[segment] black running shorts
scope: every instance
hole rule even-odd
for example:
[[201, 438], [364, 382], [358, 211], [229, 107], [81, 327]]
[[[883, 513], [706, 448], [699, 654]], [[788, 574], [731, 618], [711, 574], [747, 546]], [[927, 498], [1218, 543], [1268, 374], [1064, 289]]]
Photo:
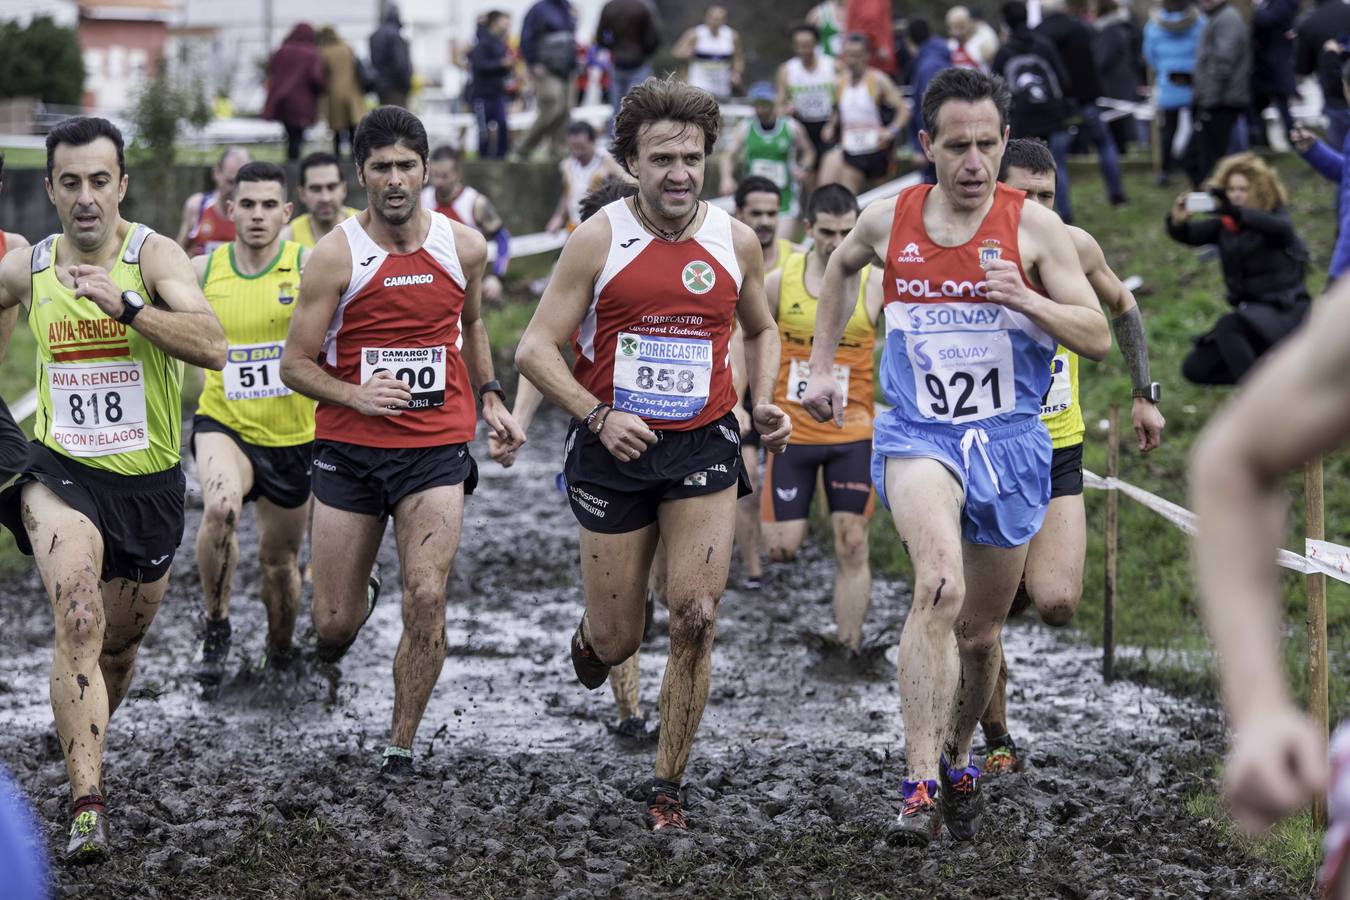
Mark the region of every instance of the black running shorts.
[[798, 119], [797, 121], [802, 125], [815, 151], [816, 167], [818, 169], [825, 152], [833, 146], [834, 142], [825, 141], [822, 133], [827, 121], [809, 122]]
[[195, 436], [202, 433], [218, 433], [226, 435], [233, 441], [248, 460], [253, 471], [253, 485], [242, 501], [247, 503], [262, 497], [280, 507], [292, 509], [302, 506], [308, 501], [310, 493], [313, 447], [311, 442], [285, 447], [266, 447], [248, 443], [235, 430], [207, 416], [197, 415], [193, 418], [191, 452], [196, 457]]
[[126, 476], [91, 467], [57, 453], [37, 442], [32, 442], [28, 469], [0, 496], [0, 522], [11, 531], [21, 552], [33, 556], [33, 548], [22, 522], [21, 497], [22, 486], [35, 481], [46, 487], [68, 506], [88, 518], [100, 534], [104, 545], [100, 578], [106, 581], [117, 577], [148, 584], [167, 574], [184, 531], [185, 476], [180, 465], [151, 475]]
[[477, 465], [464, 443], [421, 448], [380, 448], [327, 440], [315, 440], [313, 447], [312, 489], [316, 499], [329, 506], [351, 512], [382, 517], [389, 516], [400, 501], [413, 494], [437, 487], [463, 484], [465, 496], [472, 494], [478, 480]]
[[616, 534], [634, 531], [655, 523], [661, 502], [717, 493], [737, 485], [739, 498], [752, 492], [743, 470], [738, 428], [734, 414], [729, 413], [716, 422], [690, 431], [657, 430], [658, 442], [647, 449], [636, 461], [618, 461], [602, 444], [600, 438], [574, 420], [566, 438], [564, 470], [570, 505], [580, 525], [591, 532]]
[[878, 179], [884, 177], [889, 169], [889, 156], [887, 151], [876, 151], [857, 155], [844, 152], [844, 161], [851, 167], [859, 171], [868, 179]]
[[871, 515], [874, 501], [870, 473], [872, 441], [864, 440], [850, 443], [821, 445], [791, 444], [780, 454], [768, 454], [760, 500], [761, 519], [767, 523], [807, 519], [819, 472], [822, 476], [825, 496], [829, 511]]
[[1051, 465], [1051, 499], [1056, 497], [1082, 495], [1084, 488], [1083, 465], [1083, 446], [1081, 442], [1072, 446], [1053, 450]]
[[14, 419], [3, 399], [0, 399], [0, 484], [27, 468], [29, 453], [29, 440]]

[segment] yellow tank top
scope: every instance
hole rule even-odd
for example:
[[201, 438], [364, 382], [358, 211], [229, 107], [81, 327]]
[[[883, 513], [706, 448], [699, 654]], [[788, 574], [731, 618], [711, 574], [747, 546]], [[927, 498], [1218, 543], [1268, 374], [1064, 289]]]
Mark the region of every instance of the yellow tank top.
[[1053, 449], [1061, 449], [1083, 443], [1085, 426], [1079, 402], [1078, 355], [1059, 345], [1052, 363], [1052, 380], [1050, 388], [1042, 403], [1041, 417], [1051, 437]]
[[314, 401], [287, 388], [280, 380], [280, 359], [299, 288], [301, 246], [293, 241], [283, 241], [272, 263], [261, 273], [248, 277], [237, 272], [233, 242], [217, 249], [209, 256], [202, 291], [222, 324], [229, 347], [224, 371], [208, 371], [197, 411], [236, 431], [247, 443], [267, 447], [295, 446], [314, 440]]
[[[317, 242], [313, 231], [311, 214], [307, 213], [297, 217], [290, 222], [292, 240], [309, 249], [314, 248]], [[349, 207], [344, 207], [338, 223], [357, 214], [360, 211]]]
[[812, 445], [840, 444], [872, 439], [874, 396], [873, 382], [875, 327], [868, 315], [866, 304], [866, 288], [871, 266], [862, 269], [857, 302], [845, 328], [835, 359], [835, 374], [845, 394], [844, 427], [840, 430], [833, 422], [819, 423], [801, 406], [801, 398], [809, 372], [809, 359], [816, 323], [817, 299], [807, 291], [805, 280], [806, 252], [790, 253], [783, 262], [777, 316], [781, 345], [780, 368], [775, 390], [775, 402], [790, 415], [793, 427], [790, 443]]

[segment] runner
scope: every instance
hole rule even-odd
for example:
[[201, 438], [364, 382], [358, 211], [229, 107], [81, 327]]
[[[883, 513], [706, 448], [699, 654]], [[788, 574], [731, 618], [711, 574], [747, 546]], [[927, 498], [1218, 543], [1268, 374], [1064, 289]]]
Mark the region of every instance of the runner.
[[721, 159], [721, 194], [726, 195], [734, 194], [736, 187], [734, 176], [738, 159], [743, 158], [746, 175], [766, 178], [776, 186], [780, 193], [777, 233], [787, 239], [796, 233], [800, 208], [801, 186], [815, 168], [815, 154], [804, 127], [793, 118], [776, 114], [776, 90], [767, 82], [759, 82], [751, 86], [749, 94], [756, 116], [741, 125], [726, 146]]
[[47, 188], [63, 228], [28, 252], [10, 252], [0, 264], [0, 310], [24, 305], [37, 346], [38, 407], [27, 469], [0, 497], [0, 522], [11, 530], [21, 551], [33, 556], [51, 601], [56, 628], [50, 698], [74, 803], [67, 858], [78, 863], [101, 861], [110, 851], [101, 766], [109, 719], [127, 693], [140, 645], [163, 599], [171, 561], [183, 534], [184, 475], [179, 465], [181, 361], [216, 370], [225, 364], [226, 342], [219, 324], [196, 283], [188, 258], [171, 240], [121, 218], [118, 210], [127, 188], [121, 132], [104, 118], [75, 117], [58, 124], [47, 136]]
[[546, 227], [547, 232], [555, 234], [566, 228], [570, 233], [582, 222], [580, 207], [582, 199], [589, 193], [595, 191], [607, 177], [625, 177], [622, 169], [609, 153], [597, 153], [595, 129], [585, 121], [574, 121], [568, 126], [566, 139], [568, 154], [559, 164], [563, 187], [557, 206]]
[[426, 181], [427, 137], [421, 122], [401, 107], [383, 106], [369, 113], [358, 126], [353, 149], [359, 180], [371, 199], [368, 209], [344, 222], [315, 248], [283, 351], [281, 374], [286, 387], [317, 400], [313, 467], [314, 519], [311, 539], [314, 580], [312, 616], [317, 636], [316, 655], [327, 664], [340, 661], [374, 608], [367, 581], [389, 517], [393, 517], [403, 581], [402, 636], [394, 663], [394, 705], [391, 738], [380, 767], [387, 777], [411, 777], [413, 738], [444, 663], [446, 582], [459, 543], [465, 495], [473, 492], [478, 470], [466, 447], [476, 429], [474, 394], [482, 401], [484, 419], [511, 450], [525, 439], [504, 406], [480, 312], [479, 291], [487, 247], [474, 229], [419, 207], [418, 193]]
[[248, 150], [238, 146], [229, 146], [225, 150], [211, 172], [215, 185], [214, 191], [194, 193], [185, 201], [177, 242], [193, 257], [209, 253], [233, 240], [236, 234], [227, 208], [234, 190], [235, 178], [239, 168], [251, 160]]
[[282, 229], [281, 240], [293, 240], [308, 249], [313, 249], [319, 240], [335, 228], [340, 222], [357, 214], [359, 210], [344, 205], [347, 195], [347, 184], [342, 175], [339, 158], [332, 154], [320, 151], [308, 155], [300, 161], [298, 197], [307, 212], [293, 219]]
[[491, 304], [500, 302], [502, 294], [502, 280], [508, 267], [510, 255], [510, 235], [496, 209], [486, 196], [463, 182], [462, 152], [447, 145], [440, 145], [431, 154], [429, 168], [429, 184], [421, 189], [421, 207], [438, 212], [452, 220], [476, 229], [487, 239], [494, 242], [496, 250], [491, 272], [484, 275], [482, 282], [482, 301]]
[[278, 237], [293, 208], [286, 200], [285, 170], [273, 163], [251, 162], [239, 169], [230, 214], [237, 236], [232, 242], [192, 261], [197, 278], [231, 345], [223, 373], [208, 372], [193, 423], [191, 445], [203, 498], [203, 515], [196, 539], [196, 558], [206, 618], [196, 657], [195, 678], [206, 687], [219, 686], [225, 675], [231, 641], [229, 613], [232, 578], [239, 555], [236, 527], [245, 504], [256, 500], [262, 580], [261, 593], [268, 620], [267, 642], [257, 667], [260, 672], [288, 669], [295, 656], [292, 639], [301, 588], [298, 554], [307, 523], [314, 424], [314, 401], [292, 392], [280, 382], [280, 360], [306, 254], [301, 244]]
[[[14, 419], [6, 403], [0, 398], [0, 483], [4, 483], [26, 467], [28, 459], [28, 439]], [[0, 310], [0, 360], [2, 360], [18, 321], [19, 306]], [[17, 233], [0, 230], [0, 259], [8, 252], [26, 248], [30, 245], [25, 237]], [[3, 188], [4, 153], [0, 151], [0, 192]]]
[[[840, 144], [827, 153], [822, 163], [819, 179], [820, 184], [841, 183], [857, 195], [868, 183], [884, 178], [890, 168], [892, 151], [909, 120], [910, 109], [889, 77], [883, 71], [867, 66], [870, 53], [868, 38], [859, 34], [851, 34], [845, 39], [841, 59], [845, 70], [838, 83], [838, 98], [835, 113], [825, 129], [823, 136]], [[894, 115], [889, 124], [883, 124], [883, 109], [889, 109]]]
[[728, 101], [736, 90], [740, 87], [745, 61], [741, 38], [738, 32], [726, 25], [727, 9], [718, 3], [706, 7], [703, 22], [685, 31], [672, 47], [672, 55], [676, 60], [687, 61], [686, 80], [688, 84], [712, 94], [719, 103]]
[[[1023, 587], [1013, 605], [1013, 615], [1032, 601], [1042, 622], [1055, 628], [1069, 624], [1081, 599], [1086, 548], [1086, 517], [1083, 499], [1083, 443], [1085, 427], [1079, 402], [1078, 356], [1062, 346], [1056, 348], [1050, 390], [1043, 402], [1041, 414], [1052, 440], [1051, 499], [1043, 526], [1029, 544]], [[1142, 454], [1158, 447], [1165, 421], [1157, 407], [1162, 388], [1151, 380], [1143, 321], [1132, 293], [1111, 270], [1097, 241], [1082, 228], [1067, 226], [1080, 263], [1098, 299], [1109, 311], [1112, 330], [1130, 374], [1133, 394], [1131, 418]], [[1010, 140], [1002, 159], [1001, 181], [1048, 209], [1054, 210], [1056, 163], [1047, 145], [1034, 139]], [[985, 775], [1020, 770], [1026, 759], [1010, 735], [1006, 723], [1006, 687], [1008, 672], [1000, 641], [998, 674], [994, 692], [980, 723], [986, 740]]]
[[793, 116], [804, 128], [815, 152], [814, 163], [809, 177], [804, 180], [804, 191], [808, 196], [814, 185], [815, 169], [821, 162], [830, 144], [825, 140], [823, 132], [832, 115], [837, 101], [838, 73], [834, 59], [821, 51], [819, 33], [810, 24], [799, 24], [793, 28], [791, 36], [795, 55], [779, 66], [776, 79], [777, 101], [784, 114]]
[[792, 437], [784, 453], [767, 459], [760, 499], [763, 541], [768, 559], [779, 561], [793, 558], [806, 538], [810, 507], [820, 475], [830, 514], [837, 564], [834, 594], [837, 642], [857, 657], [870, 598], [868, 530], [873, 505], [870, 472], [873, 412], [873, 354], [876, 322], [882, 309], [881, 275], [870, 266], [845, 282], [845, 296], [857, 298], [843, 336], [834, 367], [844, 399], [844, 428], [819, 423], [801, 407], [816, 321], [817, 301], [828, 259], [855, 225], [859, 213], [856, 198], [840, 184], [818, 188], [809, 201], [808, 218], [812, 249], [790, 255], [782, 268], [768, 275], [765, 291], [778, 324], [782, 348], [775, 398], [793, 421]]
[[[745, 490], [733, 409], [736, 399], [727, 357], [732, 321], [739, 317], [759, 365], [754, 377], [755, 425], [769, 450], [781, 451], [791, 429], [786, 415], [769, 401], [778, 355], [777, 334], [762, 297], [761, 256], [752, 233], [717, 208], [698, 201], [706, 160], [716, 143], [721, 113], [712, 96], [676, 81], [649, 79], [629, 92], [616, 120], [613, 153], [640, 184], [637, 197], [613, 203], [572, 234], [516, 354], [518, 371], [575, 419], [567, 439], [565, 472], [573, 511], [581, 525], [581, 565], [588, 607], [572, 639], [572, 660], [581, 684], [593, 690], [640, 645], [650, 565], [659, 538], [665, 538], [671, 649], [660, 697], [661, 732], [647, 807], [655, 830], [685, 828], [679, 785], [707, 697], [715, 617], [730, 562], [736, 490]], [[570, 372], [561, 351], [571, 340], [577, 361]]]
[[925, 94], [923, 145], [939, 180], [870, 204], [827, 266], [804, 405], [820, 421], [842, 422], [845, 412], [833, 370], [835, 351], [854, 305], [842, 282], [875, 258], [886, 259], [884, 312], [887, 328], [880, 379], [891, 410], [876, 418], [872, 476], [914, 564], [913, 604], [901, 638], [899, 680], [908, 772], [902, 785], [903, 809], [887, 836], [892, 842], [928, 845], [945, 819], [952, 837], [965, 841], [977, 834], [983, 805], [978, 767], [969, 763], [971, 736], [995, 686], [997, 639], [1024, 567], [1027, 543], [1039, 528], [1049, 502], [1051, 441], [1039, 418], [1057, 342], [1095, 360], [1109, 350], [1110, 334], [1062, 221], [996, 180], [1007, 134], [1008, 92], [1000, 79], [954, 67], [936, 75]]

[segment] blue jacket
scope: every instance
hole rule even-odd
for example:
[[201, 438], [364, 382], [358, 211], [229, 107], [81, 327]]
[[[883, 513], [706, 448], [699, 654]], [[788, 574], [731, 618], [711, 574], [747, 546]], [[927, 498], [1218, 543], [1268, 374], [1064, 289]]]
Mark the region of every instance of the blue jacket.
[[538, 62], [538, 44], [540, 39], [551, 33], [559, 31], [574, 33], [577, 25], [576, 18], [567, 0], [539, 0], [527, 12], [523, 21], [520, 42], [521, 53], [527, 64], [532, 65]]
[[922, 98], [928, 84], [937, 73], [951, 65], [951, 54], [946, 40], [933, 35], [919, 47], [911, 71], [911, 86], [913, 90], [913, 116], [911, 122], [911, 130], [916, 139], [919, 131], [924, 127], [922, 119]]
[[1301, 156], [1323, 177], [1339, 184], [1340, 202], [1340, 219], [1338, 233], [1329, 269], [1330, 277], [1334, 280], [1350, 268], [1350, 165], [1346, 165], [1350, 157], [1350, 135], [1347, 135], [1346, 141], [1340, 153], [1320, 140]]
[[1157, 11], [1144, 28], [1143, 57], [1156, 74], [1155, 86], [1158, 108], [1168, 110], [1192, 106], [1193, 94], [1191, 86], [1178, 84], [1170, 80], [1171, 73], [1193, 74], [1200, 35], [1205, 23], [1205, 17], [1193, 9], [1182, 12]]

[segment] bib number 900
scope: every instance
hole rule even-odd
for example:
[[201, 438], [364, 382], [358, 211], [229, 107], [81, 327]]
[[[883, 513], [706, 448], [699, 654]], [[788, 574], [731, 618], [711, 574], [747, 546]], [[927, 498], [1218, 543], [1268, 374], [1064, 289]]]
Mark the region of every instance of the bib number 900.
[[383, 371], [393, 375], [407, 386], [412, 395], [408, 409], [422, 409], [441, 406], [445, 403], [446, 383], [446, 352], [444, 346], [415, 348], [363, 348], [361, 362], [361, 383], [366, 383], [378, 372]]

